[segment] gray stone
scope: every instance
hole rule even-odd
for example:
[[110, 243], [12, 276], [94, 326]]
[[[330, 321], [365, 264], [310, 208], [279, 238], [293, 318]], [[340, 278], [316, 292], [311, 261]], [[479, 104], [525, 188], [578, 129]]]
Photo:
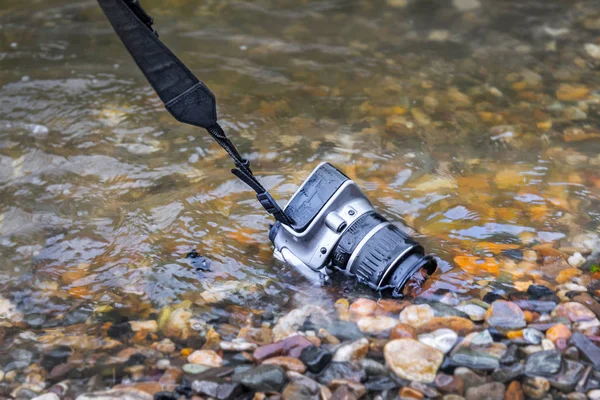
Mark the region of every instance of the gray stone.
[[451, 355], [449, 360], [451, 365], [456, 366], [460, 366], [478, 370], [490, 370], [497, 369], [500, 364], [498, 358], [480, 351], [466, 347], [462, 347], [455, 350]]
[[502, 367], [494, 371], [491, 376], [494, 381], [502, 382], [504, 383], [509, 382], [518, 378], [524, 373], [524, 365], [519, 363], [515, 363], [514, 365]]
[[548, 350], [546, 351], [542, 351], [532, 354], [527, 358], [525, 368], [525, 374], [529, 376], [540, 376], [547, 377], [555, 374], [560, 371], [561, 365], [562, 357], [560, 352], [553, 350]]
[[523, 331], [523, 336], [524, 338], [528, 343], [536, 345], [541, 343], [541, 342], [545, 337], [545, 335], [541, 332], [535, 329], [529, 328], [525, 328]]
[[233, 376], [233, 381], [238, 382], [251, 389], [260, 392], [280, 392], [284, 385], [287, 379], [284, 369], [282, 367], [275, 365], [260, 365]]
[[153, 396], [145, 392], [138, 390], [128, 389], [126, 390], [120, 389], [113, 390], [96, 392], [85, 393], [77, 397], [76, 400], [116, 400], [114, 399], [123, 400], [153, 400]]
[[522, 384], [522, 388], [525, 394], [529, 397], [535, 399], [539, 399], [543, 398], [545, 394], [549, 391], [550, 385], [547, 379], [542, 377], [529, 377], [524, 380]]
[[464, 384], [464, 389], [466, 390], [472, 387], [475, 387], [483, 385], [488, 382], [487, 377], [479, 375], [470, 369], [464, 367], [460, 367], [455, 369], [454, 374], [455, 376], [459, 377], [463, 380]]
[[563, 392], [567, 393], [573, 391], [577, 383], [584, 373], [585, 367], [580, 363], [568, 360], [565, 360], [559, 373], [549, 378], [548, 379], [551, 386]]

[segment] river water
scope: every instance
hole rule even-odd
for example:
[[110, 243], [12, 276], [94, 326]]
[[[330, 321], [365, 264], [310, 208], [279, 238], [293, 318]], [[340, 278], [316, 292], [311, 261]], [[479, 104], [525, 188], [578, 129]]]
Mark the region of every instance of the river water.
[[[600, 6], [597, 1], [489, 1], [485, 0], [425, 1], [400, 0], [370, 1], [237, 1], [147, 0], [142, 3], [155, 20], [161, 38], [216, 95], [221, 124], [251, 163], [261, 182], [283, 203], [317, 164], [328, 160], [357, 182], [385, 217], [407, 223], [428, 251], [438, 256], [440, 267], [422, 290], [426, 297], [453, 291], [466, 300], [484, 288], [505, 292], [537, 283], [553, 284], [559, 270], [545, 267], [539, 255], [558, 251], [568, 257], [578, 252], [586, 258], [598, 244], [600, 217]], [[22, 315], [21, 330], [39, 333], [85, 325], [88, 332], [107, 320], [96, 316], [103, 313], [131, 319], [147, 319], [163, 307], [189, 300], [215, 320], [231, 320], [232, 307], [265, 309], [278, 313], [309, 301], [330, 308], [339, 297], [376, 296], [339, 277], [331, 287], [316, 287], [274, 258], [267, 234], [269, 221], [251, 191], [229, 173], [230, 159], [203, 131], [175, 122], [139, 72], [94, 1], [40, 0], [28, 2], [4, 0], [0, 6], [0, 292]], [[7, 328], [4, 354], [14, 350], [11, 328]], [[209, 260], [198, 269], [198, 259], [185, 258], [193, 250]]]

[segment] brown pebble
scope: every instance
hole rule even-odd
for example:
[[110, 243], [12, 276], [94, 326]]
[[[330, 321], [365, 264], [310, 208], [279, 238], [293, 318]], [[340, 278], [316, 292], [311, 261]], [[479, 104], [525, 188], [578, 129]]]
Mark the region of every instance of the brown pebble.
[[357, 400], [357, 397], [354, 395], [349, 387], [345, 385], [338, 387], [332, 394], [331, 400]]
[[389, 336], [390, 340], [402, 338], [407, 338], [416, 339], [417, 335], [415, 328], [407, 324], [399, 323], [393, 327], [390, 332]]
[[451, 316], [447, 317], [435, 317], [418, 327], [417, 332], [418, 334], [425, 333], [429, 333], [442, 328], [447, 328], [456, 332], [458, 336], [465, 336], [476, 329], [475, 324], [471, 320], [460, 317]]
[[372, 300], [364, 298], [360, 298], [355, 301], [352, 304], [349, 308], [350, 316], [351, 321], [355, 321], [365, 316], [370, 316], [374, 315], [377, 308], [377, 303]]
[[566, 317], [572, 322], [588, 321], [592, 320], [596, 318], [595, 314], [588, 308], [584, 305], [576, 302], [566, 302], [558, 305], [553, 312], [553, 314], [559, 317]]
[[367, 390], [364, 385], [357, 382], [350, 381], [345, 379], [332, 379], [328, 385], [328, 387], [332, 389], [335, 392], [338, 388], [343, 386], [347, 386], [356, 397], [360, 398], [366, 394]]
[[412, 303], [406, 301], [402, 301], [387, 299], [380, 299], [377, 303], [377, 308], [375, 312], [378, 315], [392, 315], [396, 316], [406, 307]]
[[306, 367], [299, 359], [290, 357], [282, 356], [277, 356], [279, 357], [274, 357], [266, 359], [262, 364], [277, 365], [282, 367], [288, 371], [292, 371], [300, 373], [305, 373]]
[[435, 387], [442, 393], [455, 394], [464, 395], [464, 382], [461, 376], [457, 376], [449, 375], [443, 373], [439, 373], [436, 377], [434, 383]]
[[585, 306], [595, 314], [597, 318], [600, 318], [600, 303], [594, 299], [587, 293], [580, 293], [580, 294], [574, 297], [573, 300], [574, 301], [581, 304]]
[[176, 367], [169, 367], [164, 373], [162, 377], [158, 380], [161, 385], [175, 384], [179, 383], [181, 380], [183, 375], [183, 371], [180, 369]]
[[132, 388], [152, 395], [163, 390], [161, 385], [157, 382], [140, 382], [132, 384], [121, 384], [117, 385], [112, 389], [130, 389]]
[[268, 358], [283, 355], [295, 358], [299, 357], [303, 349], [312, 345], [310, 341], [303, 336], [299, 335], [293, 335], [281, 341], [259, 347], [253, 352], [254, 359], [259, 363]]
[[505, 394], [504, 400], [525, 400], [525, 395], [521, 387], [521, 384], [517, 381], [513, 381], [509, 385]]
[[420, 392], [412, 388], [408, 387], [404, 387], [402, 388], [401, 388], [398, 394], [401, 400], [402, 399], [423, 399], [424, 397], [423, 393]]

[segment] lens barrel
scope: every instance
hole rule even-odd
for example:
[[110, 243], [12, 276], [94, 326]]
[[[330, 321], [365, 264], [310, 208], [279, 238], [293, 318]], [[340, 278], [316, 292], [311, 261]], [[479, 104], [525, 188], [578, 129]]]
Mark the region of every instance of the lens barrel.
[[425, 255], [423, 247], [396, 226], [374, 211], [362, 216], [351, 225], [341, 237], [332, 253], [332, 264], [336, 267], [355, 277], [360, 282], [366, 284], [376, 290], [392, 289], [395, 294], [399, 294], [408, 279], [420, 269], [425, 268], [428, 274], [434, 273], [436, 266], [435, 260], [431, 256]]

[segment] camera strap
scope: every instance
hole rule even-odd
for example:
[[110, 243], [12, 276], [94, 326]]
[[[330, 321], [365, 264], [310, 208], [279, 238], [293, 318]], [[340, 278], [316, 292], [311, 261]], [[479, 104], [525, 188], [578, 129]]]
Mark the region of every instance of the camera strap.
[[216, 102], [213, 93], [158, 39], [158, 34], [153, 28], [153, 19], [146, 13], [137, 0], [98, 0], [99, 5], [136, 63], [160, 98], [171, 115], [181, 122], [200, 127], [205, 128], [212, 137], [229, 155], [233, 159], [235, 166], [231, 172], [253, 189], [260, 204], [282, 224], [291, 225], [293, 222], [280, 207], [270, 194], [260, 183], [251, 171], [249, 161], [243, 158], [217, 122]]

